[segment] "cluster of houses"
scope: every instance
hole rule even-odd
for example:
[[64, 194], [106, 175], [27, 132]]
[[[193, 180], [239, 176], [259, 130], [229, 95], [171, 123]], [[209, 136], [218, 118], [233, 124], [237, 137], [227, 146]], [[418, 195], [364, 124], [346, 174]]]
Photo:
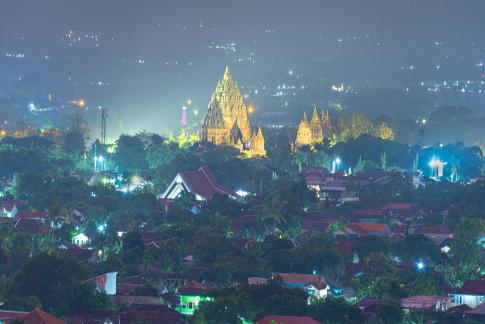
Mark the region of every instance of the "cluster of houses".
[[[389, 203], [375, 208], [320, 213], [316, 212], [306, 212], [301, 215], [301, 236], [292, 242], [295, 247], [316, 233], [329, 233], [336, 237], [337, 247], [347, 258], [344, 275], [334, 281], [323, 274], [273, 273], [270, 278], [251, 277], [246, 281], [250, 285], [265, 285], [271, 280], [277, 280], [287, 287], [302, 289], [308, 293], [308, 302], [332, 296], [356, 302], [355, 293], [352, 287], [352, 277], [362, 274], [363, 267], [355, 251], [357, 239], [366, 236], [377, 236], [400, 240], [413, 233], [421, 233], [437, 244], [443, 253], [448, 253], [454, 232], [444, 226], [422, 226], [416, 221], [426, 213], [407, 203]], [[192, 315], [202, 302], [213, 300], [210, 291], [214, 286], [205, 281], [201, 269], [189, 266], [184, 273], [168, 273], [154, 266], [138, 265], [137, 274], [131, 277], [120, 279], [115, 271], [89, 279], [97, 288], [110, 296], [115, 303], [122, 306], [123, 311], [104, 310], [88, 314], [74, 314], [64, 319], [45, 323], [126, 323], [136, 321], [179, 323], [187, 322], [186, 316]], [[442, 287], [439, 296], [412, 296], [402, 300], [402, 307], [408, 311], [419, 309], [433, 309], [456, 313], [473, 319], [485, 319], [485, 279], [466, 282], [461, 288]], [[302, 173], [308, 186], [317, 192], [320, 199], [340, 204], [359, 201], [359, 193], [350, 189], [369, 184], [384, 183], [389, 180], [390, 174], [386, 172], [358, 173], [351, 176], [345, 176], [339, 172], [331, 173], [322, 168], [313, 168]], [[193, 211], [216, 193], [239, 199], [241, 195], [221, 185], [206, 166], [196, 170], [179, 173], [164, 192], [159, 197], [161, 211], [167, 207], [184, 191], [193, 193], [197, 201]], [[33, 234], [58, 233], [67, 217], [50, 215], [48, 211], [29, 211], [25, 201], [5, 199], [0, 201], [0, 222], [10, 223], [14, 230], [23, 231]], [[90, 248], [90, 233], [80, 230], [67, 242], [62, 242], [59, 246], [81, 261], [99, 261], [98, 252]], [[256, 217], [260, 205], [255, 204], [246, 207], [244, 215], [230, 223], [233, 243], [243, 249], [248, 248], [254, 240], [241, 237], [246, 224]], [[285, 323], [319, 323], [311, 318], [282, 316], [276, 314], [262, 319], [255, 323], [271, 323], [275, 321]], [[162, 246], [155, 232], [148, 229], [139, 229], [145, 246], [158, 249]], [[377, 298], [366, 298], [356, 305], [370, 318], [376, 312]], [[148, 279], [161, 297], [137, 296], [136, 292], [143, 288]], [[83, 209], [72, 210], [71, 221], [81, 225], [85, 222]], [[14, 315], [0, 311], [0, 324], [15, 320], [27, 314]], [[413, 185], [419, 185], [419, 175], [409, 175]], [[191, 265], [195, 257], [188, 255], [182, 261]], [[121, 223], [117, 236], [122, 237], [126, 230]]]

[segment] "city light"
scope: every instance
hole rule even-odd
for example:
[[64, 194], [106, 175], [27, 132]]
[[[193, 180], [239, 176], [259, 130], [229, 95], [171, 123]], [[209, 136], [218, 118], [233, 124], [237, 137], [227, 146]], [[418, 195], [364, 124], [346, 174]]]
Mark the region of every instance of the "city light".
[[97, 231], [100, 233], [104, 233], [106, 229], [107, 225], [106, 224], [102, 224], [97, 226]]
[[424, 270], [425, 266], [424, 262], [422, 261], [418, 261], [416, 264], [418, 270]]
[[187, 99], [186, 103], [188, 106], [192, 105], [192, 99]]
[[80, 100], [76, 101], [77, 106], [81, 108], [84, 108], [86, 104], [85, 100], [83, 99], [78, 99]]
[[255, 109], [254, 110], [254, 106], [250, 105], [251, 106], [248, 106], [247, 110], [249, 114], [250, 114], [254, 113]]

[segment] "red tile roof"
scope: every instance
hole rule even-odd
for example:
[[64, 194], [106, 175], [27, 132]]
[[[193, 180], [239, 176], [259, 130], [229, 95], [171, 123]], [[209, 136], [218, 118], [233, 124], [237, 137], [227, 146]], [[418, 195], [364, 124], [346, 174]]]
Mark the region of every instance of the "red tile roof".
[[390, 210], [401, 211], [408, 211], [412, 210], [413, 206], [412, 204], [406, 203], [389, 203], [386, 208], [386, 209]]
[[47, 230], [43, 225], [39, 219], [31, 218], [19, 218], [15, 223], [14, 227], [16, 231], [17, 230], [25, 231], [34, 234], [45, 233], [48, 231]]
[[403, 308], [412, 309], [426, 309], [437, 306], [437, 304], [446, 303], [449, 297], [445, 296], [433, 296], [415, 295], [417, 296], [412, 296], [401, 300], [401, 304]]
[[270, 324], [274, 323], [279, 324], [321, 324], [321, 323], [315, 320], [310, 317], [294, 316], [269, 315], [255, 322], [255, 324]]
[[309, 231], [322, 232], [326, 232], [328, 229], [330, 225], [331, 224], [327, 222], [315, 221], [308, 221], [303, 224], [302, 229]]
[[450, 313], [454, 313], [463, 314], [468, 311], [472, 309], [472, 308], [465, 304], [463, 304], [461, 305], [455, 306], [450, 308], [445, 312]]
[[25, 324], [64, 324], [64, 322], [49, 314], [45, 312], [40, 309], [36, 309], [31, 312], [20, 318]]
[[19, 319], [27, 314], [28, 314], [28, 312], [18, 311], [0, 310], [0, 321], [7, 320], [14, 320]]
[[178, 289], [178, 294], [181, 295], [205, 295], [207, 290], [207, 287], [201, 283], [194, 281], [189, 281], [183, 286]]
[[382, 210], [374, 209], [365, 209], [363, 210], [357, 210], [352, 212], [352, 215], [362, 217], [366, 217], [370, 216], [375, 217], [383, 217], [384, 215], [383, 211]]
[[325, 281], [322, 275], [305, 274], [289, 273], [273, 273], [272, 276], [273, 278], [277, 277], [281, 277], [281, 278], [284, 283], [304, 283], [305, 285], [312, 284], [316, 287], [320, 289], [323, 289], [326, 285], [325, 286]]
[[422, 228], [420, 232], [423, 234], [438, 234], [449, 235], [454, 233], [448, 228], [444, 226], [436, 225], [438, 226], [431, 226]]
[[123, 322], [130, 323], [138, 322], [159, 323], [185, 323], [187, 322], [183, 315], [175, 311], [164, 305], [133, 305], [125, 314]]
[[195, 171], [185, 171], [180, 173], [180, 175], [190, 191], [206, 199], [210, 198], [214, 193], [219, 193], [234, 197], [237, 197], [237, 194], [229, 189], [221, 185], [215, 178], [213, 174], [208, 167], [204, 166]]
[[16, 214], [16, 218], [26, 218], [37, 219], [48, 218], [48, 212], [38, 211], [21, 211]]
[[384, 224], [377, 224], [357, 223], [353, 223], [347, 226], [350, 228], [350, 229], [358, 234], [363, 234], [361, 235], [376, 233], [384, 233], [388, 227]]
[[462, 287], [453, 290], [454, 293], [462, 294], [477, 295], [485, 295], [485, 280], [468, 280], [470, 281], [466, 281]]

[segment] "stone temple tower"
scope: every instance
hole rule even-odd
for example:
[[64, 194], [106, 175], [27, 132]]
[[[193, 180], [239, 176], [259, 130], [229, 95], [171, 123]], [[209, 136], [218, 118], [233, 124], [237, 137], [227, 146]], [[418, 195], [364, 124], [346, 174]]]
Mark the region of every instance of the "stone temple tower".
[[[264, 138], [260, 129], [256, 134], [252, 134], [248, 116], [247, 108], [243, 100], [243, 97], [237, 83], [233, 80], [230, 68], [227, 66], [223, 77], [217, 84], [216, 88], [212, 95], [208, 106], [208, 110], [203, 123], [201, 136], [203, 141], [210, 142], [216, 145], [229, 145], [237, 148], [243, 153], [250, 157], [267, 155], [264, 149]], [[257, 151], [251, 152], [253, 147], [258, 147]], [[261, 139], [263, 144], [263, 148], [261, 151]]]

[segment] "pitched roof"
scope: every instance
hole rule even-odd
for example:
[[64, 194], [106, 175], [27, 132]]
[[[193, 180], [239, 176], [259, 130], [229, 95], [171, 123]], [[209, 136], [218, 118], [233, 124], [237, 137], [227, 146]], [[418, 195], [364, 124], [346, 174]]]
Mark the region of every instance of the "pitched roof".
[[383, 211], [378, 209], [362, 209], [360, 210], [356, 210], [352, 212], [352, 215], [358, 217], [362, 218], [369, 217], [383, 217], [384, 215]]
[[328, 229], [330, 225], [330, 223], [329, 222], [313, 221], [308, 221], [304, 223], [302, 227], [303, 229], [309, 231], [322, 232], [326, 232]]
[[438, 234], [449, 235], [454, 233], [448, 228], [444, 226], [438, 225], [436, 226], [431, 226], [422, 228], [420, 232], [423, 234]]
[[373, 311], [372, 312], [376, 310], [376, 306], [380, 299], [380, 298], [373, 297], [369, 297], [362, 300], [358, 303], [355, 305], [362, 311], [369, 312]]
[[485, 304], [481, 304], [470, 310], [465, 312], [465, 314], [474, 315], [485, 315]]
[[485, 295], [485, 280], [467, 280], [461, 288], [453, 289], [453, 293], [463, 294], [478, 295]]
[[205, 295], [207, 290], [207, 287], [201, 283], [194, 281], [189, 281], [183, 286], [178, 289], [178, 294], [183, 295]]
[[215, 178], [212, 172], [207, 166], [203, 166], [196, 171], [184, 171], [179, 174], [188, 188], [187, 189], [193, 193], [207, 199], [216, 193], [218, 193], [234, 197], [237, 197], [237, 194], [231, 190], [221, 185]]
[[21, 211], [16, 214], [16, 218], [28, 218], [35, 219], [48, 218], [48, 212], [42, 211]]
[[403, 308], [414, 309], [425, 309], [429, 308], [434, 307], [438, 304], [449, 298], [450, 297], [444, 296], [428, 296], [419, 295], [415, 296], [412, 296], [401, 300], [401, 304]]
[[21, 317], [21, 319], [24, 323], [29, 324], [64, 324], [64, 322], [49, 314], [40, 309], [36, 309], [31, 312]]
[[282, 281], [287, 284], [294, 283], [301, 283], [305, 285], [312, 284], [316, 285], [317, 288], [325, 288], [321, 286], [325, 281], [322, 275], [305, 274], [289, 273], [273, 273], [272, 276], [273, 278], [278, 276], [281, 277]]
[[347, 227], [351, 230], [358, 234], [365, 235], [365, 234], [378, 233], [384, 233], [388, 228], [386, 224], [378, 224], [358, 223], [353, 223], [347, 226]]
[[43, 225], [39, 219], [31, 218], [18, 218], [14, 225], [15, 230], [19, 230], [24, 231], [35, 234], [48, 232], [47, 231], [46, 229]]
[[187, 323], [183, 315], [175, 311], [164, 305], [132, 305], [125, 314], [124, 319], [127, 323], [131, 323], [140, 321], [152, 323]]
[[413, 205], [409, 203], [389, 203], [386, 208], [386, 209], [390, 210], [399, 211], [410, 211], [413, 207]]
[[5, 320], [12, 320], [19, 319], [29, 313], [27, 312], [19, 311], [1, 310], [0, 311], [0, 321]]
[[462, 314], [472, 309], [471, 307], [465, 304], [460, 305], [449, 308], [446, 312], [449, 313], [457, 313]]
[[321, 322], [315, 320], [310, 317], [296, 316], [289, 316], [273, 315], [269, 315], [255, 322], [255, 324], [269, 324], [273, 323], [282, 324], [321, 324]]
[[12, 201], [4, 201], [0, 202], [0, 207], [4, 209], [8, 212], [11, 212], [13, 209], [15, 205], [16, 204]]

